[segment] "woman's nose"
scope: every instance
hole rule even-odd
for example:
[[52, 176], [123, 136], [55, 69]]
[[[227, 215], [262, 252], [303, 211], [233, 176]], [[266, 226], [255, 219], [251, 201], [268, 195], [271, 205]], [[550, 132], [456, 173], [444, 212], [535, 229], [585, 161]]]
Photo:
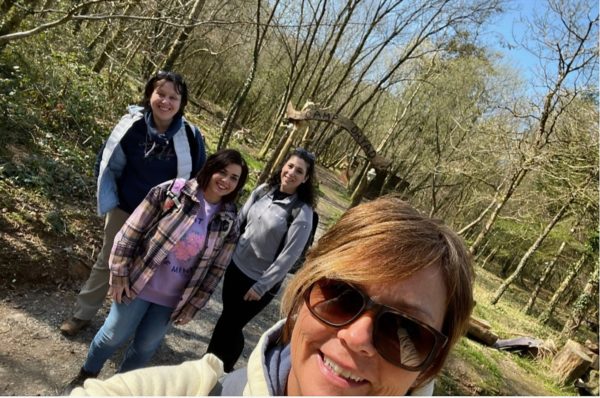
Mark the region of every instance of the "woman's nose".
[[338, 330], [338, 338], [343, 341], [348, 348], [362, 355], [371, 356], [375, 355], [377, 352], [373, 344], [373, 331], [375, 319], [374, 314], [366, 312], [350, 324]]

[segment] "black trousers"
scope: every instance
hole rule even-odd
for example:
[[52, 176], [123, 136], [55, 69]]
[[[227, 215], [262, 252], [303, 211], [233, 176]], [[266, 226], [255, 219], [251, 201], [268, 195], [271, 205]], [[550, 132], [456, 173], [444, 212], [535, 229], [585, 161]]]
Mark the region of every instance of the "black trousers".
[[245, 344], [243, 332], [243, 328], [261, 311], [271, 302], [279, 290], [281, 283], [278, 284], [269, 291], [258, 301], [247, 301], [242, 298], [256, 281], [248, 277], [231, 261], [225, 273], [222, 293], [223, 311], [216, 324], [206, 352], [216, 355], [223, 361], [225, 372], [231, 372], [235, 364], [242, 353]]

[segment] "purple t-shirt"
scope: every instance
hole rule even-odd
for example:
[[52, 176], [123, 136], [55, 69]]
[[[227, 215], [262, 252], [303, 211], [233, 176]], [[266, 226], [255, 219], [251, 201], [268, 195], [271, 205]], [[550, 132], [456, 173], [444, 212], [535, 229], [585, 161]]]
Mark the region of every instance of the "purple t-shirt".
[[203, 205], [200, 210], [194, 223], [181, 239], [176, 243], [171, 251], [157, 269], [152, 277], [137, 297], [146, 301], [165, 306], [175, 308], [193, 274], [198, 258], [203, 251], [207, 234], [208, 226], [212, 218], [220, 208], [220, 204], [211, 204], [205, 201], [200, 192], [197, 197]]

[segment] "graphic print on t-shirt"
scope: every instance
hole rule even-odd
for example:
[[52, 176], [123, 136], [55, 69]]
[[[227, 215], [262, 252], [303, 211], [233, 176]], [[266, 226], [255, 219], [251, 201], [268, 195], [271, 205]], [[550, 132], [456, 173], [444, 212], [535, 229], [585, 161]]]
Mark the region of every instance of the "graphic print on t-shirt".
[[208, 226], [214, 214], [218, 211], [220, 204], [209, 204], [199, 197], [200, 202], [204, 204], [204, 211], [199, 211], [194, 223], [174, 246], [165, 259], [157, 268], [153, 276], [138, 296], [147, 301], [170, 307], [176, 307], [183, 292], [194, 272], [204, 251], [204, 247], [208, 231]]

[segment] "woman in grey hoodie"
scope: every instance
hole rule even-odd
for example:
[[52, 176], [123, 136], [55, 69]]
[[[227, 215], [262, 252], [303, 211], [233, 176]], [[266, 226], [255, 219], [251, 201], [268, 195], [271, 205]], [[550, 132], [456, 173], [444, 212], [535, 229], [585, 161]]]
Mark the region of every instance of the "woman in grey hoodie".
[[316, 202], [314, 182], [315, 156], [302, 148], [297, 148], [287, 158], [280, 169], [273, 174], [267, 183], [260, 186], [253, 191], [243, 207], [238, 217], [243, 230], [231, 262], [225, 274], [222, 295], [223, 311], [215, 327], [207, 352], [214, 354], [223, 361], [225, 372], [231, 372], [244, 347], [243, 327], [272, 301], [286, 275], [301, 255], [312, 229], [313, 211]]

